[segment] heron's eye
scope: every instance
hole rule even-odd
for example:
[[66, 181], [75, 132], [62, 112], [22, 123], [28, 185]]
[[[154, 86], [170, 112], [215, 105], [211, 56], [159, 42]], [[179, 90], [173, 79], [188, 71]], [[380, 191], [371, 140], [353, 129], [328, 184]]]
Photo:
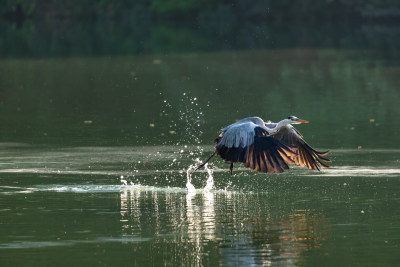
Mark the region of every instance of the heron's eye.
[[288, 119], [292, 119], [292, 116], [289, 116]]

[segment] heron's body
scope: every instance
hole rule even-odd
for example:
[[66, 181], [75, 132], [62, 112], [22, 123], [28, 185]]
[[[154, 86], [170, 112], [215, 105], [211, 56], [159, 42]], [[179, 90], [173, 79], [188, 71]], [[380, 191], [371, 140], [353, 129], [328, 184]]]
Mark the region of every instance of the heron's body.
[[197, 168], [201, 168], [213, 156], [217, 154], [227, 162], [231, 164], [230, 166], [231, 173], [233, 168], [233, 163], [244, 163], [245, 166], [260, 172], [272, 173], [277, 172], [281, 172], [285, 169], [289, 169], [288, 165], [293, 164], [304, 166], [314, 170], [320, 170], [320, 167], [329, 167], [323, 162], [330, 162], [330, 160], [323, 157], [329, 152], [319, 152], [315, 150], [306, 143], [299, 131], [294, 128], [291, 124], [305, 123], [308, 122], [292, 116], [277, 123], [265, 122], [260, 117], [250, 117], [243, 119], [224, 128], [220, 131], [217, 139], [215, 139], [216, 149], [214, 153], [208, 160]]

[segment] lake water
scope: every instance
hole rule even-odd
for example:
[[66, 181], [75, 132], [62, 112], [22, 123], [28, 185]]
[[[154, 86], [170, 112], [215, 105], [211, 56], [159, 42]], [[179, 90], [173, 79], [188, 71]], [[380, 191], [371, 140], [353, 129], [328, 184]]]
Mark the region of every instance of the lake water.
[[[193, 163], [190, 153], [194, 147], [177, 154], [177, 146], [40, 148], [15, 144], [3, 144], [1, 156], [0, 185], [1, 239], [0, 250], [2, 265], [70, 265], [74, 264], [109, 265], [197, 266], [222, 265], [226, 266], [261, 265], [324, 265], [328, 262], [332, 265], [393, 265], [397, 264], [400, 241], [399, 211], [400, 199], [398, 190], [400, 183], [399, 150], [332, 150], [333, 167], [320, 173], [294, 168], [287, 173], [276, 175], [259, 174], [239, 167], [231, 177], [223, 164], [211, 164], [213, 188], [205, 188], [211, 174], [205, 170], [192, 175], [191, 184], [197, 189], [187, 190], [188, 176], [184, 169]], [[211, 147], [206, 147], [205, 151], [212, 152]]]
[[[400, 235], [400, 149], [399, 145], [400, 119], [400, 87], [398, 56], [370, 50], [292, 49], [198, 52], [125, 56], [38, 58], [13, 58], [0, 60], [0, 252], [0, 266], [93, 265], [182, 266], [267, 266], [272, 265], [295, 266], [313, 265], [350, 266], [395, 266], [399, 263]], [[188, 170], [213, 152], [213, 140], [220, 129], [238, 119], [255, 115], [278, 122], [291, 114], [309, 120], [309, 124], [296, 126], [316, 149], [330, 149], [331, 168], [316, 172], [297, 166], [282, 174], [259, 174], [236, 164], [232, 177], [227, 164], [215, 157], [206, 169], [190, 174]]]

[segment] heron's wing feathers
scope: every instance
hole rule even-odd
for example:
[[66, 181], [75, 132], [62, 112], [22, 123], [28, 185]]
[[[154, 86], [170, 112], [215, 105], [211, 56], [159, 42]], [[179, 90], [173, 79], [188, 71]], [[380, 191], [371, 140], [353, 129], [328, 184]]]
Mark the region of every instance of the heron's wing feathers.
[[242, 162], [247, 167], [260, 172], [268, 172], [272, 173], [277, 172], [283, 172], [283, 170], [289, 168], [287, 163], [291, 164], [295, 163], [292, 158], [295, 158], [297, 149], [278, 140], [269, 136], [266, 130], [256, 125], [247, 124], [227, 129], [216, 139], [216, 148], [219, 155], [228, 162]]
[[306, 143], [299, 131], [289, 124], [288, 126], [284, 127], [277, 133], [271, 136], [279, 140], [298, 148], [298, 153], [293, 159], [296, 165], [305, 166], [311, 169], [316, 170], [320, 170], [321, 166], [326, 168], [330, 167], [324, 163], [332, 161], [324, 157], [329, 153], [329, 151], [319, 152], [314, 149]]
[[254, 137], [255, 133], [254, 129], [258, 126], [250, 121], [248, 122], [238, 122], [231, 125], [221, 130], [220, 136], [216, 141], [218, 140], [218, 145], [223, 145], [229, 148], [232, 147], [246, 147], [250, 145], [254, 142]]

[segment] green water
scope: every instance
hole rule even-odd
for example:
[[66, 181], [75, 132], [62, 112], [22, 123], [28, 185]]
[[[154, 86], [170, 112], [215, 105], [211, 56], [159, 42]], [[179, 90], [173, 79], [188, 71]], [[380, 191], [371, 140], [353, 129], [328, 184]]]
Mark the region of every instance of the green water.
[[[251, 266], [272, 265], [295, 266], [395, 266], [399, 263], [400, 229], [400, 165], [399, 130], [400, 70], [396, 53], [391, 58], [377, 51], [321, 49], [277, 49], [271, 50], [236, 51], [100, 57], [0, 59], [0, 266], [102, 265], [115, 266]], [[190, 177], [196, 191], [187, 191], [188, 168], [213, 152], [213, 140], [221, 128], [241, 118], [255, 115], [276, 121], [293, 114], [312, 123], [297, 126], [311, 145], [318, 149], [331, 149], [332, 168], [318, 172], [296, 167], [282, 174], [259, 174], [236, 164], [232, 177], [228, 172], [228, 166], [216, 157], [208, 167], [213, 172], [199, 171]], [[210, 176], [213, 180], [211, 191], [204, 189]]]

